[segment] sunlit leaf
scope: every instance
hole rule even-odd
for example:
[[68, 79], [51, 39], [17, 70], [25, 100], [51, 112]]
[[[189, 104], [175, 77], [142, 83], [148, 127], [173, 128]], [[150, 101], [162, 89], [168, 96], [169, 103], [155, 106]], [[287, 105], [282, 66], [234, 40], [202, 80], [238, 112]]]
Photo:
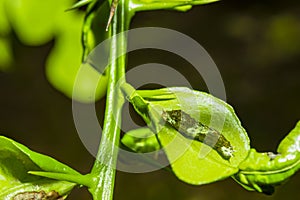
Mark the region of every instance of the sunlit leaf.
[[[55, 44], [48, 58], [46, 65], [46, 73], [49, 80], [53, 85], [57, 89], [69, 97], [79, 101], [87, 103], [96, 101], [104, 96], [106, 92], [107, 80], [107, 75], [97, 73], [90, 65], [86, 64], [81, 67], [81, 58], [83, 53], [81, 41], [82, 37], [82, 26], [84, 19], [84, 14], [79, 12], [64, 12], [75, 2], [72, 0], [46, 0], [42, 1], [36, 0], [17, 0], [11, 1], [5, 0], [1, 0], [0, 3], [3, 12], [0, 12], [0, 26], [0, 32], [5, 29], [8, 35], [9, 31], [8, 21], [19, 38], [25, 45], [41, 45], [55, 38]], [[7, 69], [12, 59], [11, 56], [9, 43], [1, 39], [0, 44], [0, 48], [2, 53], [0, 57], [0, 65], [2, 69]], [[98, 30], [95, 22], [93, 30]], [[96, 46], [89, 46], [93, 48]]]
[[294, 174], [300, 169], [300, 122], [298, 122], [296, 126], [282, 141], [279, 145], [276, 153], [259, 153], [252, 148], [246, 160], [241, 163], [239, 167], [241, 171], [234, 177], [242, 186], [249, 190], [254, 190], [265, 193], [270, 194], [274, 191], [273, 186], [281, 184], [289, 178]]
[[7, 0], [0, 0], [0, 34], [1, 36], [6, 35], [8, 34], [10, 30], [10, 26], [5, 7], [6, 3]]
[[12, 26], [19, 38], [22, 42], [28, 45], [40, 45], [52, 39], [56, 30], [56, 27], [60, 21], [62, 16], [66, 13], [63, 11], [70, 6], [73, 2], [73, 0], [42, 0], [44, 1], [36, 0], [9, 0], [5, 2], [6, 4], [6, 11], [9, 20]]
[[133, 11], [143, 11], [152, 10], [165, 9], [182, 11], [186, 11], [192, 8], [192, 6], [199, 5], [201, 5], [215, 2], [220, 0], [131, 0], [130, 3], [130, 5]]
[[[247, 156], [250, 148], [248, 136], [230, 105], [221, 100], [206, 93], [192, 90], [185, 88], [166, 88], [166, 89], [143, 91], [138, 91], [132, 97], [137, 97], [137, 93], [142, 96], [145, 102], [146, 108], [136, 107], [134, 101], [131, 101], [140, 114], [144, 112], [143, 118], [149, 118], [148, 120], [153, 122], [148, 123], [152, 129], [157, 131], [159, 140], [167, 155], [171, 163], [171, 167], [178, 178], [188, 183], [198, 185], [208, 183], [228, 177], [236, 173], [239, 165]], [[203, 124], [219, 132], [230, 142], [234, 152], [232, 157], [228, 160], [224, 159], [218, 152], [202, 142], [197, 141], [187, 138], [171, 126], [167, 124], [163, 124], [161, 115], [165, 111], [178, 109], [187, 113], [193, 118], [198, 120]]]
[[80, 8], [87, 5], [93, 1], [95, 0], [81, 0], [77, 2], [68, 9], [66, 10], [72, 10]]
[[68, 173], [76, 175], [79, 175], [79, 173], [67, 166], [57, 161], [52, 158], [32, 151], [23, 145], [16, 142], [10, 139], [0, 136], [0, 199], [7, 200], [11, 200], [15, 196], [22, 193], [43, 192], [47, 193], [53, 191], [57, 192], [61, 196], [66, 196], [73, 188], [76, 184], [64, 181], [56, 181], [52, 179], [43, 178], [36, 176], [28, 174], [28, 171], [49, 171], [63, 173]]
[[48, 58], [46, 66], [46, 73], [49, 81], [59, 90], [69, 97], [82, 102], [93, 102], [103, 97], [106, 93], [107, 79], [108, 79], [107, 75], [102, 75], [94, 69], [88, 64], [81, 65], [82, 52], [81, 35], [82, 24], [84, 20], [84, 15], [74, 12], [66, 12], [64, 18], [63, 17], [59, 28], [63, 31], [58, 36], [54, 47]]

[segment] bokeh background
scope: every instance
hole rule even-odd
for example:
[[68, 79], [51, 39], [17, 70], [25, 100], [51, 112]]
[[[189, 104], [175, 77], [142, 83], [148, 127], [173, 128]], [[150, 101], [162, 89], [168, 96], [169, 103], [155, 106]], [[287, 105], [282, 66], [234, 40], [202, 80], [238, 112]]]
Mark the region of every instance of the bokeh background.
[[[279, 142], [294, 126], [299, 119], [300, 109], [300, 5], [299, 1], [259, 0], [247, 1], [225, 0], [214, 4], [195, 7], [187, 13], [183, 13], [171, 11], [155, 11], [139, 13], [134, 17], [131, 27], [157, 26], [173, 29], [188, 35], [200, 43], [209, 53], [216, 63], [222, 75], [226, 88], [227, 100], [235, 109], [251, 140], [251, 146], [260, 151], [275, 151]], [[62, 93], [54, 88], [49, 82], [45, 73], [48, 55], [64, 33], [62, 29], [41, 39], [43, 45], [28, 45], [17, 31], [19, 25], [13, 25], [15, 20], [22, 17], [22, 13], [18, 15], [9, 14], [6, 9], [5, 13], [16, 18], [7, 22], [9, 28], [5, 28], [5, 22], [0, 25], [0, 52], [2, 59], [0, 66], [0, 133], [27, 145], [32, 149], [52, 156], [78, 170], [83, 173], [87, 173], [90, 169], [94, 159], [87, 151], [81, 142], [75, 129], [72, 116], [72, 101]], [[159, 199], [188, 200], [236, 200], [241, 199], [250, 200], [272, 200], [297, 199], [300, 184], [299, 173], [285, 184], [277, 188], [275, 195], [269, 196], [247, 191], [230, 179], [203, 186], [192, 186], [177, 180], [175, 176], [164, 170], [144, 174], [132, 174], [117, 172], [116, 180], [115, 195], [116, 200], [142, 199], [147, 200]], [[130, 54], [128, 62], [129, 69], [142, 63], [156, 62], [172, 66], [188, 77], [194, 88], [206, 91], [206, 87], [199, 75], [192, 75], [187, 63], [182, 59], [168, 53], [156, 50], [140, 50]], [[68, 199], [73, 200], [92, 199], [84, 188], [78, 189], [72, 192]], [[104, 107], [104, 100], [99, 100], [96, 105], [101, 122]], [[2, 17], [4, 5], [0, 0], [0, 22]], [[65, 23], [76, 23], [71, 20]], [[29, 24], [26, 28], [34, 28]], [[53, 27], [58, 26], [55, 21]]]

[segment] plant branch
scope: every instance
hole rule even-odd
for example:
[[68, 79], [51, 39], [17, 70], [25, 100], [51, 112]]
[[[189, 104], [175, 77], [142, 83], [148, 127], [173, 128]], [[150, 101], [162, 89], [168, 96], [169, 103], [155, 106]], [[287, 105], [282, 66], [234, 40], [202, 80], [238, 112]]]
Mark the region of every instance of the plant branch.
[[95, 176], [93, 186], [89, 189], [93, 196], [94, 200], [109, 200], [113, 199], [113, 194], [117, 160], [120, 135], [121, 113], [121, 109], [124, 102], [124, 98], [118, 86], [119, 85], [118, 81], [125, 81], [124, 77], [125, 73], [126, 55], [122, 55], [126, 49], [127, 39], [125, 35], [121, 34], [117, 37], [113, 37], [121, 32], [128, 30], [130, 20], [127, 8], [126, 2], [128, 1], [120, 0], [110, 30], [111, 40], [110, 59], [109, 78], [109, 82], [107, 90], [107, 94], [105, 115], [103, 132], [96, 160], [91, 173], [91, 174]]

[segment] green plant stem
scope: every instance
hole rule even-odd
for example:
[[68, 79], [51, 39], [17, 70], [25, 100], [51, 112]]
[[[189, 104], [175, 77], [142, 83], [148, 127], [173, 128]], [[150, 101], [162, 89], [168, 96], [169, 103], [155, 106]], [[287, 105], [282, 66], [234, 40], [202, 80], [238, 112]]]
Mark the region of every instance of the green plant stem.
[[78, 174], [80, 175], [69, 174], [52, 172], [36, 171], [30, 171], [27, 173], [34, 175], [40, 176], [52, 179], [64, 181], [67, 181], [81, 185], [82, 185], [86, 186], [91, 187], [92, 181], [93, 183], [92, 178], [90, 174], [84, 175]]
[[[119, 55], [126, 50], [127, 39], [124, 34], [120, 34], [120, 37], [112, 37], [111, 44], [110, 57], [109, 80], [107, 91], [106, 107], [103, 131], [98, 153], [91, 174], [95, 176], [93, 186], [89, 189], [93, 196], [94, 200], [109, 200], [113, 199], [114, 181], [115, 181], [116, 165], [118, 153], [118, 148], [120, 136], [121, 112], [122, 106], [124, 102], [124, 98], [118, 87], [118, 81], [125, 81], [125, 73], [126, 55], [118, 56]], [[128, 30], [129, 26], [130, 18], [127, 7], [127, 1], [120, 0], [113, 20], [110, 32], [112, 36], [122, 32]]]

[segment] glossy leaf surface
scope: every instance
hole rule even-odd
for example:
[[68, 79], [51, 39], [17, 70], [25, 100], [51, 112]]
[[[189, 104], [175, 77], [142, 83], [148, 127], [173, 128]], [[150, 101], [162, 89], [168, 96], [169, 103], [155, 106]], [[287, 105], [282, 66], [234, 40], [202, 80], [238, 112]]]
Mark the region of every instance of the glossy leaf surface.
[[93, 1], [95, 0], [81, 0], [77, 2], [73, 5], [67, 10], [72, 10], [80, 8], [89, 4]]
[[[144, 100], [148, 109], [143, 108], [137, 112], [144, 113], [144, 118], [150, 117], [151, 124], [151, 128], [158, 132], [158, 137], [170, 161], [172, 169], [178, 178], [188, 183], [197, 185], [209, 183], [218, 180], [223, 179], [236, 173], [239, 165], [246, 157], [250, 148], [249, 144], [249, 140], [247, 135], [231, 106], [221, 100], [206, 93], [178, 87], [149, 91], [136, 91]], [[182, 110], [195, 119], [208, 126], [217, 130], [230, 141], [234, 151], [234, 155], [229, 161], [224, 159], [214, 150], [208, 146], [198, 141], [194, 141], [185, 137], [169, 125], [161, 123], [161, 113], [165, 110], [178, 110]], [[137, 106], [136, 109], [142, 108], [141, 106]]]
[[186, 11], [192, 8], [192, 6], [199, 5], [201, 5], [215, 2], [220, 0], [132, 0], [128, 1], [130, 2], [129, 4], [132, 10], [137, 11], [142, 11], [153, 10], [164, 9], [182, 11]]
[[79, 173], [67, 166], [59, 162], [54, 159], [44, 155], [32, 151], [23, 145], [5, 137], [0, 136], [0, 199], [9, 200], [18, 194], [26, 192], [38, 192], [43, 191], [47, 193], [52, 191], [56, 191], [61, 196], [66, 196], [73, 188], [76, 184], [64, 181], [56, 181], [52, 179], [44, 178], [28, 174], [28, 171], [49, 171], [61, 173], [67, 173], [71, 174], [78, 175]]
[[142, 153], [146, 153], [156, 151], [160, 149], [160, 145], [154, 133], [148, 128], [140, 128], [138, 129], [132, 130], [126, 133], [123, 137], [121, 141], [123, 144], [135, 152]]
[[[100, 2], [102, 1], [95, 1], [91, 3], [90, 3], [87, 9], [87, 11], [83, 25], [82, 34], [83, 56], [83, 61], [86, 61], [87, 57], [96, 46], [109, 37], [109, 33], [106, 29], [107, 22], [109, 17], [110, 6], [108, 1]], [[109, 46], [107, 50], [108, 52], [109, 50]]]
[[255, 190], [259, 192], [264, 192], [269, 194], [273, 192], [273, 186], [280, 184], [289, 178], [299, 170], [300, 166], [300, 122], [298, 122], [296, 126], [282, 141], [279, 145], [277, 150], [277, 154], [269, 153], [259, 153], [252, 148], [249, 155], [245, 161], [241, 163], [240, 168], [241, 171], [234, 178], [246, 188], [250, 190]]

